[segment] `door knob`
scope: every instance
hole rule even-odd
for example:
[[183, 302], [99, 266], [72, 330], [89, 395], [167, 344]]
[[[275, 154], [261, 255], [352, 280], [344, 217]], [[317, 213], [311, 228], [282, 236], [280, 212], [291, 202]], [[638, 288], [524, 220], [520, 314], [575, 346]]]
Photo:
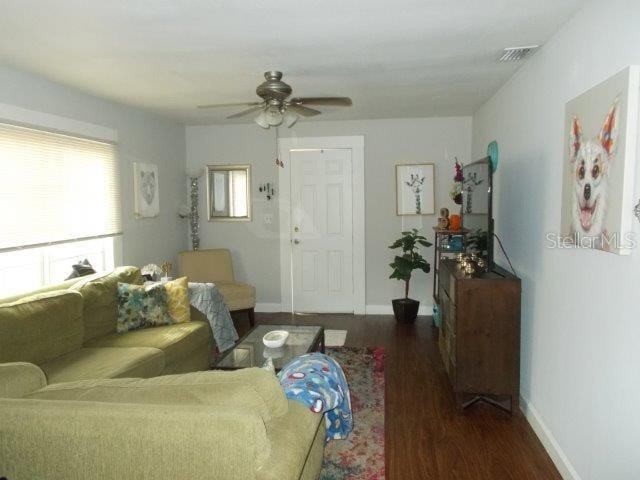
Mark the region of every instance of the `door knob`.
[[294, 238], [293, 243], [297, 245], [298, 244], [300, 243], [300, 240], [296, 239], [295, 240]]

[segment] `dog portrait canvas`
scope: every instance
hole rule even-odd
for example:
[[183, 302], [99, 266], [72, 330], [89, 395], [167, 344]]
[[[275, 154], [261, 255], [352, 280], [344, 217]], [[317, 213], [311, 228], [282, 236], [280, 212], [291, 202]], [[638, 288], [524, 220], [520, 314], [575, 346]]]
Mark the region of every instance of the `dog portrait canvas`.
[[563, 163], [563, 186], [561, 224], [562, 236], [578, 246], [603, 250], [620, 254], [628, 254], [633, 243], [632, 231], [634, 180], [637, 142], [639, 70], [636, 66], [627, 68], [567, 103], [565, 111], [565, 143]]
[[134, 212], [136, 217], [141, 218], [156, 217], [159, 213], [158, 167], [156, 165], [136, 162], [134, 165]]

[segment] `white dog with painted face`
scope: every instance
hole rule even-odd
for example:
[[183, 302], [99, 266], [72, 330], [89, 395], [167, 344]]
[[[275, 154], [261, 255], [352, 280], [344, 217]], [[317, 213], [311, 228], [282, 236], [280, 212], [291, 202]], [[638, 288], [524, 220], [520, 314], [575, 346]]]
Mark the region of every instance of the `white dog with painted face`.
[[606, 116], [602, 127], [597, 137], [585, 140], [583, 134], [581, 123], [578, 117], [573, 118], [570, 130], [570, 153], [569, 157], [572, 170], [573, 196], [571, 235], [579, 245], [588, 245], [599, 249], [608, 250], [608, 236], [604, 223], [607, 211], [608, 187], [608, 174], [614, 159], [618, 134], [618, 118], [619, 108], [617, 98]]

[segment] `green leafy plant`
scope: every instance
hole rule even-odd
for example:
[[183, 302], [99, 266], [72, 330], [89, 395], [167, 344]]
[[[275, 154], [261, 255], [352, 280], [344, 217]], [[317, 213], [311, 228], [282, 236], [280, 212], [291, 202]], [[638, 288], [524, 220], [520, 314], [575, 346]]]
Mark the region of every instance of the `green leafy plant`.
[[417, 228], [410, 231], [402, 232], [402, 237], [389, 246], [390, 249], [402, 248], [402, 254], [395, 256], [394, 260], [390, 265], [393, 271], [389, 278], [394, 278], [405, 282], [405, 298], [408, 298], [410, 282], [413, 270], [419, 269], [426, 273], [430, 273], [430, 264], [419, 254], [419, 246], [428, 247], [432, 245], [424, 236], [418, 234]]

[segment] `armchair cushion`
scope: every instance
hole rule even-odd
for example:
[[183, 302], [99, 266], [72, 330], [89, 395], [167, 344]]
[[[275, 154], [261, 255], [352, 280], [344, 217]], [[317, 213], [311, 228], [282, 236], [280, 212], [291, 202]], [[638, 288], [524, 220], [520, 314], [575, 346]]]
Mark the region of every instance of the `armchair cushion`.
[[230, 251], [226, 249], [209, 249], [204, 250], [179, 252], [178, 260], [179, 275], [188, 277], [190, 282], [198, 282], [200, 283], [226, 281], [231, 282], [235, 281]]
[[20, 398], [46, 387], [47, 384], [45, 375], [40, 368], [33, 364], [24, 362], [16, 362], [10, 363], [0, 364], [0, 398]]
[[222, 295], [229, 310], [232, 311], [250, 309], [255, 307], [256, 299], [256, 292], [255, 287], [247, 284], [223, 281], [219, 281], [214, 283]]

